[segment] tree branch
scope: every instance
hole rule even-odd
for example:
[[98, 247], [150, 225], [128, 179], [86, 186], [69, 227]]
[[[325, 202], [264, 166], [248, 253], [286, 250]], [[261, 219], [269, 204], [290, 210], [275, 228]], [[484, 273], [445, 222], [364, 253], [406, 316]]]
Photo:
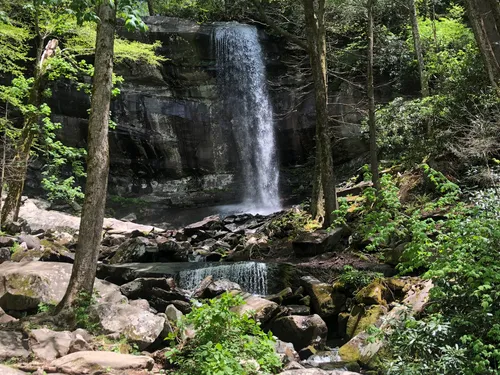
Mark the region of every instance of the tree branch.
[[307, 52], [309, 52], [309, 47], [307, 43], [296, 35], [292, 34], [281, 27], [275, 24], [275, 22], [271, 19], [269, 17], [264, 10], [260, 1], [258, 0], [251, 0], [251, 1], [257, 10], [260, 16], [265, 23], [272, 29], [298, 46], [303, 49]]

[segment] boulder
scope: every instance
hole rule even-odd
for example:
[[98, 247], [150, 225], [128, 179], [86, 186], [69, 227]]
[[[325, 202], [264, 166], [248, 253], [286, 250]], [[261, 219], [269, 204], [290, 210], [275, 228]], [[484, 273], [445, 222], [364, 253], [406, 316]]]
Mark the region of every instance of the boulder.
[[228, 291], [242, 291], [240, 285], [227, 279], [213, 280], [213, 276], [209, 275], [202, 281], [193, 293], [191, 297], [197, 298], [210, 299], [222, 294]]
[[296, 361], [300, 361], [300, 358], [297, 352], [296, 352], [292, 343], [285, 342], [280, 340], [277, 340], [275, 345], [275, 349], [283, 364], [287, 364]]
[[92, 346], [90, 343], [92, 340], [92, 336], [86, 331], [82, 329], [78, 329], [72, 333], [72, 338], [69, 349], [69, 353], [73, 353], [81, 351], [87, 351], [92, 350]]
[[26, 375], [26, 373], [22, 371], [0, 364], [0, 374], [3, 375]]
[[1, 247], [0, 250], [0, 264], [6, 261], [12, 260], [11, 259], [11, 249], [8, 247]]
[[15, 238], [7, 236], [0, 236], [0, 247], [5, 247], [9, 248], [13, 246], [16, 241]]
[[384, 297], [387, 293], [387, 289], [380, 281], [376, 280], [360, 290], [356, 295], [355, 298], [357, 302], [367, 305], [388, 305]]
[[176, 289], [175, 281], [171, 278], [138, 278], [125, 284], [120, 287], [120, 291], [126, 296], [131, 299], [145, 298], [149, 295], [151, 288], [157, 288], [169, 291]]
[[192, 247], [190, 243], [185, 241], [178, 242], [172, 239], [168, 239], [164, 237], [159, 237], [155, 240], [158, 246], [159, 255], [163, 260], [180, 262], [187, 261], [189, 253], [192, 251]]
[[379, 318], [388, 313], [387, 307], [380, 305], [374, 305], [366, 307], [362, 305], [356, 305], [352, 310], [347, 322], [346, 330], [346, 334], [349, 338], [353, 337], [361, 332], [366, 330], [369, 326], [375, 325]]
[[59, 262], [73, 263], [74, 259], [74, 254], [72, 253], [65, 247], [46, 240], [42, 240], [40, 248], [26, 249], [18, 249], [12, 256], [12, 261], [20, 262], [29, 261]]
[[325, 345], [328, 329], [326, 324], [318, 314], [307, 316], [290, 316], [280, 317], [270, 324], [270, 331], [281, 340], [292, 343], [297, 351], [302, 349], [311, 345], [320, 348]]
[[[11, 262], [5, 262], [0, 265], [0, 307], [9, 310], [15, 310], [20, 311], [38, 308], [39, 303], [55, 304], [61, 301], [66, 291], [69, 281], [71, 273], [72, 265], [67, 263], [41, 262], [32, 261], [19, 263]], [[94, 286], [99, 293], [98, 302], [117, 302], [122, 301], [126, 298], [120, 293], [118, 286], [101, 280], [96, 279]]]
[[[433, 285], [431, 280], [416, 282], [408, 291], [401, 305], [396, 306], [386, 315], [378, 319], [374, 325], [382, 330], [390, 329], [392, 324], [396, 321], [403, 319], [409, 314], [416, 314], [422, 312], [425, 305], [428, 302], [430, 290], [432, 289]], [[370, 340], [370, 336], [366, 331], [362, 331], [345, 344], [339, 350], [339, 354], [343, 361], [350, 362], [358, 362], [365, 365], [371, 361], [384, 345], [384, 340], [379, 340], [374, 342]]]
[[[304, 288], [306, 292], [311, 298], [311, 306], [313, 311], [322, 317], [328, 317], [340, 312], [345, 303], [346, 299], [342, 294], [333, 294], [333, 287], [329, 284], [321, 282], [315, 278], [310, 276], [301, 277], [301, 284]], [[334, 301], [333, 295], [336, 297]]]
[[222, 229], [222, 221], [218, 215], [213, 216], [209, 216], [198, 222], [189, 225], [184, 228], [184, 233], [188, 236], [197, 235], [199, 231]]
[[91, 307], [91, 315], [99, 321], [104, 331], [108, 333], [122, 333], [127, 339], [136, 343], [140, 350], [145, 349], [157, 339], [164, 328], [165, 318], [153, 314], [138, 307], [127, 304], [119, 303], [102, 303]]
[[145, 356], [139, 356], [109, 352], [81, 351], [64, 356], [51, 362], [51, 366], [56, 368], [59, 371], [74, 374], [83, 374], [94, 375], [106, 373], [113, 371], [140, 370], [150, 370], [154, 367], [154, 362], [152, 358]]
[[233, 308], [236, 312], [242, 315], [246, 313], [251, 313], [255, 320], [260, 322], [263, 324], [267, 322], [277, 314], [279, 310], [279, 305], [276, 303], [259, 297], [244, 293], [242, 295], [245, 301], [245, 304]]
[[182, 318], [184, 314], [173, 305], [168, 305], [165, 311], [166, 316], [168, 320], [176, 323]]
[[18, 242], [22, 244], [23, 243], [27, 244], [26, 245], [27, 249], [30, 249], [39, 250], [41, 246], [40, 240], [38, 237], [34, 236], [24, 233], [22, 233], [18, 238]]
[[151, 261], [154, 254], [158, 252], [158, 248], [157, 244], [153, 241], [145, 237], [134, 237], [129, 239], [120, 245], [119, 246], [116, 252], [110, 260], [109, 263], [112, 264], [117, 264], [133, 262], [144, 262]]
[[326, 230], [320, 230], [309, 233], [307, 232], [300, 235], [292, 244], [294, 252], [297, 257], [311, 257], [331, 251], [340, 243], [345, 234], [345, 230], [342, 228], [337, 228], [328, 231]]
[[39, 329], [35, 329], [30, 332], [29, 337], [30, 347], [37, 358], [46, 361], [50, 361], [63, 356], [69, 353], [70, 346], [73, 339], [71, 332], [67, 331], [53, 331], [46, 328]]
[[348, 371], [338, 370], [331, 370], [329, 371], [323, 370], [316, 368], [312, 368], [308, 369], [300, 369], [288, 370], [281, 373], [278, 375], [361, 375], [358, 373]]
[[236, 283], [226, 279], [220, 279], [214, 281], [208, 285], [206, 292], [207, 298], [213, 298], [226, 292], [227, 291], [233, 291], [237, 290], [240, 291], [242, 290], [239, 284]]
[[135, 300], [129, 301], [129, 303], [131, 306], [135, 306], [141, 308], [141, 309], [146, 311], [150, 311], [150, 305], [148, 301], [144, 299], [139, 299]]
[[11, 331], [0, 331], [0, 360], [6, 360], [16, 358], [26, 358], [29, 356], [28, 347], [27, 343], [23, 340], [23, 336], [21, 332]]
[[266, 296], [265, 298], [269, 300], [280, 304], [282, 303], [284, 299], [291, 297], [293, 294], [293, 292], [291, 288], [289, 286], [278, 293], [271, 295]]
[[1, 307], [0, 309], [0, 324], [5, 324], [10, 322], [17, 321], [17, 319], [11, 316], [6, 313], [5, 312]]
[[309, 306], [301, 305], [288, 305], [285, 307], [288, 315], [311, 315], [311, 311]]

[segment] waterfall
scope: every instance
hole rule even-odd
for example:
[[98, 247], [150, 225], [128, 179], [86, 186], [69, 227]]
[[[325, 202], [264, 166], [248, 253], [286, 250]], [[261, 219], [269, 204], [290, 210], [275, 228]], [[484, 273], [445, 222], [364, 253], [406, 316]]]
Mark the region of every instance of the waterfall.
[[241, 164], [244, 181], [244, 204], [247, 211], [251, 212], [270, 213], [280, 210], [280, 204], [278, 187], [279, 173], [277, 162], [275, 140], [273, 124], [273, 113], [267, 90], [265, 68], [257, 31], [254, 26], [233, 23], [217, 27], [215, 33], [215, 38], [217, 65], [217, 83], [222, 106], [221, 111], [221, 120], [232, 130]]
[[267, 265], [264, 263], [250, 262], [245, 262], [241, 263], [235, 263], [227, 265], [220, 265], [192, 270], [185, 270], [180, 272], [178, 276], [179, 286], [184, 289], [194, 290], [206, 276], [212, 275], [215, 280], [220, 279], [227, 279], [238, 284], [246, 291], [253, 294], [266, 295], [268, 292], [268, 284]]

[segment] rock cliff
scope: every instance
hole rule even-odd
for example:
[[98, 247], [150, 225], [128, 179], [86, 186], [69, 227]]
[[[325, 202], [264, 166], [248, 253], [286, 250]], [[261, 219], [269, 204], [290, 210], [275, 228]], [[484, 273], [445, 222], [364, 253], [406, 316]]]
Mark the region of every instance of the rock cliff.
[[[212, 34], [217, 24], [200, 25], [191, 21], [162, 17], [146, 17], [149, 30], [146, 34], [121, 33], [123, 37], [151, 41], [160, 40], [163, 46], [157, 51], [168, 59], [157, 69], [138, 64], [123, 64], [115, 68], [126, 79], [119, 96], [113, 103], [112, 112], [117, 126], [110, 133], [111, 167], [109, 194], [124, 197], [136, 197], [165, 206], [197, 206], [236, 202], [240, 197], [240, 168], [232, 131], [222, 124], [216, 86], [215, 51]], [[272, 104], [274, 108], [278, 151], [281, 168], [281, 189], [286, 196], [301, 189], [307, 192], [309, 182], [302, 172], [293, 171], [295, 166], [304, 164], [312, 156], [314, 148], [314, 102], [311, 94], [298, 96], [299, 87], [303, 87], [305, 78], [291, 72], [283, 60], [286, 53], [283, 42], [260, 31], [259, 36], [264, 52]], [[64, 124], [62, 136], [70, 144], [84, 147], [86, 143], [88, 97], [66, 85], [61, 85], [55, 90], [53, 106], [56, 120]], [[344, 131], [359, 133], [357, 127]]]

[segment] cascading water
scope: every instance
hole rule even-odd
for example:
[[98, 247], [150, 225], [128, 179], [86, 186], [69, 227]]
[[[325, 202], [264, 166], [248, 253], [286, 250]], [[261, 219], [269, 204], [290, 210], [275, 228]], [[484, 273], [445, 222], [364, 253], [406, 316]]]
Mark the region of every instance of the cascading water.
[[213, 266], [192, 270], [181, 271], [178, 276], [179, 286], [185, 289], [194, 290], [206, 276], [212, 275], [214, 279], [227, 279], [238, 284], [246, 291], [253, 294], [266, 295], [268, 292], [268, 271], [266, 263], [248, 262], [236, 263], [228, 265]]
[[280, 204], [278, 187], [279, 173], [277, 163], [273, 121], [273, 114], [266, 86], [265, 66], [258, 37], [257, 29], [253, 26], [234, 23], [217, 27], [215, 33], [217, 65], [217, 82], [222, 105], [221, 112], [222, 119], [231, 127], [237, 145], [243, 173], [245, 190], [244, 199], [244, 209], [248, 212], [270, 213], [280, 210]]

